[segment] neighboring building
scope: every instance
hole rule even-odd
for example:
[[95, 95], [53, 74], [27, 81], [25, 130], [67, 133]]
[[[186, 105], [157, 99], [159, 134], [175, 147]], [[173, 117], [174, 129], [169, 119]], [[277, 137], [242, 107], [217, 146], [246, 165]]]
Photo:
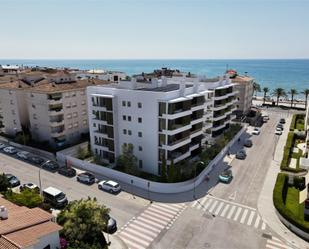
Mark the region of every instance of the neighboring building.
[[59, 232], [62, 228], [62, 227], [53, 222], [54, 217], [49, 213], [39, 208], [30, 209], [26, 207], [20, 207], [0, 197], [0, 248], [11, 249], [55, 249], [60, 248], [60, 243]]
[[[21, 72], [22, 70], [22, 68], [20, 66], [16, 65], [0, 65], [0, 76], [3, 75], [8, 75], [13, 74], [13, 75], [17, 73], [17, 72]], [[2, 71], [2, 75], [1, 73]]]
[[126, 80], [127, 76], [124, 72], [114, 71], [95, 70], [87, 70], [89, 71], [83, 70], [78, 70], [73, 72], [76, 74], [76, 79], [96, 79], [108, 81], [113, 82], [117, 82], [121, 80]]
[[109, 82], [95, 79], [76, 80], [76, 75], [65, 71], [59, 71], [55, 73], [45, 73], [38, 71], [20, 74], [19, 79], [0, 84], [0, 98], [2, 110], [0, 120], [3, 126], [2, 131], [9, 135], [14, 135], [24, 129], [28, 129], [31, 133], [32, 139], [36, 141], [49, 143], [50, 146], [57, 148], [69, 144], [73, 144], [79, 141], [83, 135], [88, 134], [89, 130], [88, 125], [87, 104], [87, 100], [85, 92], [86, 87], [90, 85], [105, 84]]
[[136, 82], [136, 80], [128, 81], [123, 81], [118, 84], [114, 84], [102, 86], [92, 86], [87, 88], [90, 137], [92, 151], [103, 161], [114, 164], [117, 158], [122, 152], [122, 146], [126, 144], [132, 144], [134, 147], [134, 153], [138, 160], [138, 165], [141, 170], [150, 173], [158, 175], [161, 173], [161, 168], [162, 160], [166, 159], [168, 166], [172, 161], [176, 165], [186, 159], [192, 158], [196, 156], [201, 152], [202, 148], [205, 130], [211, 129], [211, 123], [206, 122], [207, 118], [211, 117], [211, 113], [207, 112], [208, 106], [212, 104], [211, 93], [198, 83], [194, 84], [188, 84], [184, 82], [177, 84], [167, 84], [166, 77], [159, 80], [154, 79], [150, 82], [144, 83]]

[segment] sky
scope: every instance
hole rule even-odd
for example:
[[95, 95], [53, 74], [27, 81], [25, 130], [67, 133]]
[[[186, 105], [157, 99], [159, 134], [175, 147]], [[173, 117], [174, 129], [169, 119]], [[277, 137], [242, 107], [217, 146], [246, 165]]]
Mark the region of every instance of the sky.
[[0, 0], [0, 58], [5, 59], [190, 59], [251, 59], [309, 58], [309, 0], [303, 0]]

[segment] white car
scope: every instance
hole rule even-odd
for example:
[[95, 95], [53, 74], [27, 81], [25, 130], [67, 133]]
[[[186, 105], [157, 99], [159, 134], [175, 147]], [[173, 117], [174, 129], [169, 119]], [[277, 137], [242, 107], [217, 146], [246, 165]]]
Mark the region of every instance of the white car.
[[0, 149], [4, 149], [2, 148], [6, 147], [6, 145], [2, 143], [0, 143]]
[[15, 147], [11, 146], [7, 147], [6, 147], [2, 150], [5, 152], [9, 154], [13, 154], [17, 153], [17, 149], [16, 151]]
[[115, 193], [120, 191], [121, 189], [120, 185], [116, 182], [109, 180], [103, 180], [98, 183], [98, 187], [100, 190], [104, 190], [109, 192], [111, 193]]
[[275, 132], [276, 135], [282, 135], [282, 132], [280, 128], [277, 128]]
[[259, 135], [260, 133], [260, 129], [258, 128], [254, 128], [254, 130], [252, 132], [253, 135]]

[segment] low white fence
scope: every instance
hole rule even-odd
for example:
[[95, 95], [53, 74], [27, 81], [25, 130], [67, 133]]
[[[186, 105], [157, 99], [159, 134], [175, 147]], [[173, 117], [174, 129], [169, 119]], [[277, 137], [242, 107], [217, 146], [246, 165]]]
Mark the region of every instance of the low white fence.
[[102, 166], [90, 163], [59, 152], [57, 153], [57, 157], [58, 161], [65, 162], [65, 159], [71, 165], [77, 168], [84, 170], [93, 172], [104, 176], [111, 179], [128, 184], [131, 184], [142, 189], [152, 191], [150, 192], [165, 193], [179, 193], [191, 190], [194, 188], [194, 185], [198, 185], [204, 180], [206, 175], [209, 174], [218, 163], [226, 154], [228, 150], [234, 143], [242, 134], [246, 129], [244, 126], [236, 135], [223, 149], [209, 164], [196, 178], [187, 181], [176, 183], [162, 183], [150, 181], [115, 170]]
[[87, 147], [88, 146], [88, 142], [84, 142], [80, 144], [79, 144], [63, 150], [56, 153], [56, 156], [59, 163], [64, 164], [65, 164], [66, 161], [68, 157], [76, 158], [77, 156], [78, 148], [82, 148], [83, 149]]

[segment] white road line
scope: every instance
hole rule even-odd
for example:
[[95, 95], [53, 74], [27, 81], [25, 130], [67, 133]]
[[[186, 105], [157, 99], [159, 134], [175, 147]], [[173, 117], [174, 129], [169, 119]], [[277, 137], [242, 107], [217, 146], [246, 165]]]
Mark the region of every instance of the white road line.
[[147, 223], [137, 220], [135, 220], [134, 223], [131, 224], [135, 224], [137, 223], [138, 225], [146, 228], [153, 231], [155, 233], [160, 233], [161, 230], [158, 229], [149, 225], [149, 224], [153, 223], [150, 221], [148, 225]]
[[224, 217], [230, 205], [228, 204], [227, 204], [220, 215], [222, 217]]
[[135, 229], [145, 233], [154, 238], [159, 234], [157, 233], [155, 233], [151, 231], [147, 228], [146, 228], [143, 226], [132, 223], [131, 223], [129, 227], [133, 227]]
[[258, 228], [260, 220], [261, 219], [259, 215], [258, 214], [254, 225], [255, 228]]
[[184, 203], [178, 204], [173, 203], [169, 205], [175, 207], [176, 207], [180, 209], [181, 208], [185, 205]]
[[255, 214], [255, 211], [251, 211], [249, 218], [247, 222], [248, 223], [246, 224], [250, 226], [252, 222], [253, 218]]
[[279, 248], [276, 246], [271, 246], [273, 245], [266, 244], [266, 248], [273, 249], [280, 249], [280, 246]]
[[215, 201], [209, 210], [210, 213], [212, 213], [218, 202], [219, 201]]
[[170, 220], [170, 218], [168, 218], [159, 214], [155, 213], [150, 210], [145, 210], [143, 214], [147, 214], [153, 217], [155, 217], [159, 219], [161, 221], [169, 222]]
[[243, 208], [239, 207], [238, 208], [235, 215], [233, 219], [235, 222], [237, 220], [239, 216], [241, 211], [243, 210], [241, 209]]
[[195, 207], [198, 203], [198, 201], [194, 201], [191, 206], [191, 207]]
[[249, 206], [244, 205], [234, 202], [229, 201], [227, 200], [212, 196], [210, 196], [212, 197], [208, 196], [209, 199], [213, 199], [225, 202], [226, 203], [239, 206], [245, 208], [252, 210], [256, 210], [256, 209]]
[[216, 209], [214, 214], [217, 215], [218, 215], [222, 208], [224, 203], [222, 202], [220, 202], [220, 203], [217, 209]]
[[168, 222], [161, 220], [156, 217], [154, 217], [148, 214], [144, 213], [142, 213], [140, 217], [144, 217], [145, 219], [149, 219], [158, 224], [163, 226], [162, 229]]
[[131, 227], [132, 228], [128, 227], [124, 230], [127, 234], [128, 233], [134, 236], [134, 235], [138, 237], [143, 239], [144, 240], [149, 242], [153, 241], [153, 237], [151, 237], [147, 235], [144, 233], [142, 233], [136, 230], [135, 228]]
[[208, 202], [204, 205], [202, 209], [205, 211], [206, 211], [208, 207], [209, 207], [213, 200], [212, 199], [208, 199]]
[[278, 242], [272, 240], [268, 240], [267, 243], [268, 246], [270, 244], [272, 246], [276, 246], [277, 249], [278, 247], [281, 248], [290, 249], [291, 247], [286, 245], [282, 242], [280, 242], [282, 243]]
[[264, 221], [262, 224], [262, 228], [260, 229], [265, 230], [266, 229], [266, 225]]
[[166, 204], [162, 203], [154, 203], [157, 205], [162, 207], [166, 209], [172, 210], [176, 212], [180, 211], [179, 210], [179, 208]]
[[138, 244], [137, 244], [134, 242], [124, 237], [123, 236], [122, 238], [120, 234], [121, 239], [129, 246], [129, 248], [144, 249], [146, 248], [142, 246]]
[[199, 200], [199, 204], [197, 208], [198, 209], [200, 209], [204, 207], [204, 204], [210, 201], [211, 203], [212, 200], [208, 198], [205, 197], [205, 198], [200, 201]]
[[229, 212], [227, 216], [227, 219], [230, 219], [232, 217], [232, 213], [233, 214], [236, 207], [237, 206], [232, 206], [232, 207]]
[[133, 240], [133, 242], [137, 243], [145, 247], [146, 247], [150, 244], [149, 243], [137, 237], [130, 234], [125, 231], [124, 230], [121, 234], [121, 237], [125, 236], [126, 237], [131, 240]]
[[274, 241], [282, 242], [279, 238], [275, 237], [271, 237], [273, 238], [270, 240], [276, 240]]
[[162, 207], [157, 205], [152, 205], [154, 206], [150, 206], [155, 208], [161, 210], [170, 214], [174, 216], [175, 215], [177, 214], [177, 211], [173, 211]]
[[242, 215], [240, 223], [242, 223], [243, 224], [246, 218], [248, 211], [248, 209], [245, 209], [243, 215]]
[[152, 212], [158, 213], [170, 219], [176, 215], [172, 214], [171, 214], [167, 212], [165, 212], [161, 210], [157, 209], [154, 207], [150, 207], [146, 210], [150, 211], [149, 210]]

